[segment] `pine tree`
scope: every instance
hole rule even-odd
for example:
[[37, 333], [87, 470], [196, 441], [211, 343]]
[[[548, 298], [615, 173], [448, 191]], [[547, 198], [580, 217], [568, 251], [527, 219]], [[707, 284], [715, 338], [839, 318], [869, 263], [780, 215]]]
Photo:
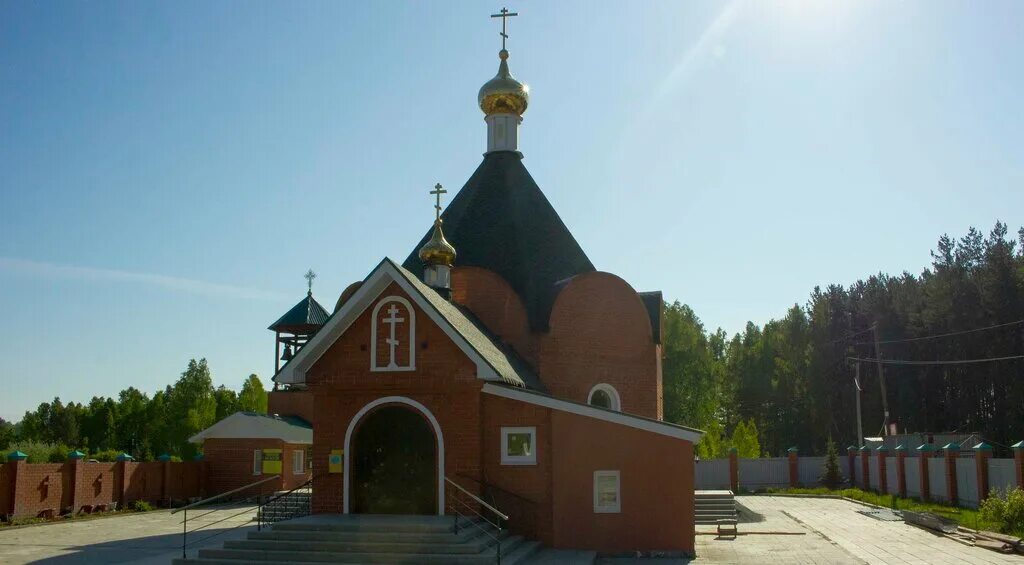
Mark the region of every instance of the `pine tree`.
[[844, 480], [839, 467], [838, 452], [835, 443], [830, 435], [827, 441], [827, 450], [825, 462], [825, 471], [823, 476], [819, 480], [822, 484], [831, 490], [837, 490]]

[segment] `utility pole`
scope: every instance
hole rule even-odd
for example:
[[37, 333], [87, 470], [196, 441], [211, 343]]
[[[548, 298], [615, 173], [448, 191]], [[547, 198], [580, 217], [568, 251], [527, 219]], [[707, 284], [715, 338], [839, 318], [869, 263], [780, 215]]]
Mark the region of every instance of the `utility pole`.
[[887, 400], [886, 388], [883, 370], [882, 359], [878, 335], [878, 325], [876, 321], [872, 327], [876, 360], [878, 375], [881, 391], [881, 396], [884, 416], [883, 423], [883, 436], [889, 436], [889, 427], [890, 417]]
[[858, 446], [864, 445], [864, 438], [862, 424], [861, 401], [860, 370], [860, 362], [855, 362], [855, 373], [854, 382], [856, 403], [857, 421], [857, 428]]

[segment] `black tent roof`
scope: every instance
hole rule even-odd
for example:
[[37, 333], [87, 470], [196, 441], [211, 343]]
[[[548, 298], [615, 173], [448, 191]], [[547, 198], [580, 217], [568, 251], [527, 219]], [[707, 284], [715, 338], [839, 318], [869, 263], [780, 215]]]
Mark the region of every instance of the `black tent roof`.
[[[445, 236], [457, 251], [456, 266], [474, 266], [488, 269], [502, 276], [520, 296], [526, 307], [531, 327], [536, 330], [547, 329], [550, 311], [557, 293], [556, 282], [582, 273], [594, 271], [593, 265], [522, 163], [522, 154], [508, 151], [487, 153], [481, 164], [454, 198], [442, 215]], [[417, 276], [422, 276], [423, 266], [417, 254], [418, 250], [431, 236], [430, 228], [402, 265]]]
[[326, 321], [329, 315], [325, 309], [308, 293], [306, 297], [298, 303], [267, 329], [274, 330], [284, 328], [302, 326], [322, 326]]

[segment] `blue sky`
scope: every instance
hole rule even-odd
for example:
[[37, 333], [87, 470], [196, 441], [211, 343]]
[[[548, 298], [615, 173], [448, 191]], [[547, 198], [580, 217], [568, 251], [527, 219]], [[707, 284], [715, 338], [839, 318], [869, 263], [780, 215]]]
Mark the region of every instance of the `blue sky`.
[[[313, 292], [329, 308], [345, 285], [361, 278], [385, 255], [403, 259], [431, 222], [430, 189], [436, 181], [457, 190], [480, 162], [486, 135], [475, 92], [497, 70], [498, 24], [486, 16], [502, 6], [483, 3], [199, 2], [4, 2], [0, 8], [0, 415], [11, 420], [55, 395], [79, 402], [134, 386], [151, 393], [174, 380], [192, 357], [207, 357], [217, 382], [237, 388], [251, 371], [269, 381], [273, 335], [264, 328], [303, 296], [306, 268], [319, 272]], [[1015, 233], [1024, 209], [1024, 32], [1024, 2], [867, 1], [522, 2], [508, 6], [522, 14], [510, 23], [511, 70], [533, 90], [519, 140], [526, 165], [597, 267], [621, 275], [639, 290], [663, 289], [667, 299], [690, 303], [708, 326], [735, 332], [748, 320], [762, 323], [806, 299], [814, 284], [849, 283], [874, 272], [921, 271], [938, 236], [1006, 221]]]

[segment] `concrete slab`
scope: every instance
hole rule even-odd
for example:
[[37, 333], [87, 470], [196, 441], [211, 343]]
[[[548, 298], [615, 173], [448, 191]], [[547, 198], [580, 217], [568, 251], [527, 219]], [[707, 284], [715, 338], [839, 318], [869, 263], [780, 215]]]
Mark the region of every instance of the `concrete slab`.
[[[12, 529], [0, 529], [0, 563], [9, 564], [34, 563], [60, 564], [103, 563], [168, 564], [173, 558], [181, 556], [182, 532], [182, 513], [172, 515], [168, 510], [86, 520], [62, 522]], [[252, 521], [255, 511], [251, 505], [232, 505], [189, 511], [188, 529], [204, 528], [189, 535], [188, 557], [195, 557], [199, 548], [218, 547], [227, 539], [241, 539], [256, 527]]]

